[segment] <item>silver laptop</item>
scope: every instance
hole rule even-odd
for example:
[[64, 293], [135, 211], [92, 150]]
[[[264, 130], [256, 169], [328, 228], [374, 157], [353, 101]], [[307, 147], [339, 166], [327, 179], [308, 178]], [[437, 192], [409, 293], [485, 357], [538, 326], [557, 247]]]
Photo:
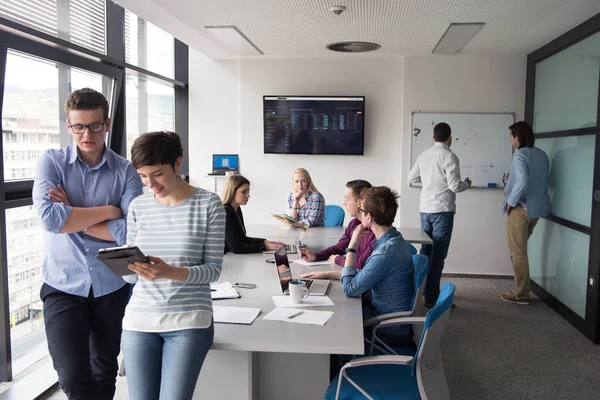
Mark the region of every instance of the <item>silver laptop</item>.
[[[281, 246], [274, 254], [275, 264], [279, 278], [279, 279], [283, 294], [289, 295], [289, 283], [292, 279], [291, 269], [289, 263], [285, 246]], [[309, 291], [309, 295], [318, 296], [322, 296], [326, 295], [330, 282], [329, 280], [317, 279], [300, 279], [305, 282]]]

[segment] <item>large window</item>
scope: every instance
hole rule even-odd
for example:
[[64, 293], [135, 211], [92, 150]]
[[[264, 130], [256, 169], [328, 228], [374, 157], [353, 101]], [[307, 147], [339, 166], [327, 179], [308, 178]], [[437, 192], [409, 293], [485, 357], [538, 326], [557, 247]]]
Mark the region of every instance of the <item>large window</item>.
[[[7, 56], [2, 120], [4, 161], [4, 182], [33, 179], [37, 161], [43, 151], [68, 146], [72, 141], [66, 130], [63, 104], [67, 93], [87, 86], [104, 93], [108, 100], [112, 99], [113, 80], [98, 74], [9, 49]], [[41, 285], [41, 270], [44, 251], [43, 233], [40, 228], [37, 216], [32, 205], [6, 209], [6, 225], [11, 343], [13, 358], [13, 373], [17, 374], [47, 354], [39, 290]]]
[[165, 130], [174, 131], [174, 88], [154, 81], [128, 74], [126, 77], [127, 139], [127, 147], [128, 155], [134, 141], [140, 134], [151, 131]]
[[86, 86], [104, 93], [107, 98], [111, 99], [112, 85], [103, 85], [102, 76], [29, 55], [9, 50], [6, 65], [4, 100], [2, 114], [3, 145], [4, 153], [4, 181], [29, 179], [33, 178], [35, 165], [42, 152], [47, 149], [64, 147], [72, 142], [68, 134], [61, 135], [61, 124], [66, 134], [63, 106], [65, 99], [60, 96], [59, 84], [63, 89], [63, 94]]
[[58, 37], [100, 53], [105, 54], [105, 0], [0, 0], [0, 16], [40, 31], [44, 33]]
[[174, 37], [134, 14], [126, 10], [125, 15], [125, 47], [126, 63], [136, 66], [163, 76], [169, 78], [174, 78]]
[[173, 37], [150, 23], [126, 10], [125, 15], [125, 45], [126, 67], [126, 123], [127, 137], [126, 144], [128, 157], [130, 157], [130, 150], [133, 143], [138, 136], [146, 132], [162, 130], [175, 131], [175, 87], [173, 83], [174, 71], [174, 47], [175, 41]]
[[[176, 130], [187, 142], [187, 90], [187, 47], [156, 26], [129, 13], [110, 0], [0, 0], [0, 69], [5, 71], [0, 80], [3, 93], [1, 106], [3, 179], [0, 183], [1, 202], [0, 232], [6, 241], [0, 248], [1, 271], [4, 275], [0, 281], [0, 315], [6, 316], [0, 324], [8, 330], [0, 330], [0, 381], [37, 379], [36, 374], [46, 374], [47, 368], [35, 369], [48, 361], [42, 306], [39, 293], [43, 278], [45, 236], [32, 203], [31, 192], [37, 162], [44, 151], [61, 148], [73, 143], [65, 122], [64, 103], [69, 93], [79, 88], [90, 87], [103, 93], [110, 103], [110, 115], [113, 120], [106, 144], [113, 150], [125, 157], [133, 139], [141, 133], [151, 130]], [[9, 385], [0, 384], [0, 393]], [[39, 393], [26, 397], [36, 398]]]
[[13, 364], [13, 373], [17, 374], [47, 354], [46, 339], [43, 320], [42, 307], [39, 294], [42, 283], [41, 270], [44, 253], [44, 235], [39, 225], [39, 221], [32, 206], [26, 206], [6, 210], [7, 252], [8, 267], [9, 301], [12, 356]]

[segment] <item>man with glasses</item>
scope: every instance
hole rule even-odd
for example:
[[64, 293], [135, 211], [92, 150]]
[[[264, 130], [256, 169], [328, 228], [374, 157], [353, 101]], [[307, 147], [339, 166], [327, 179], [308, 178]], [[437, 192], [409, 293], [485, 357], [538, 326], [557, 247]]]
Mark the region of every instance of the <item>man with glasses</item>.
[[66, 124], [74, 143], [66, 148], [44, 152], [37, 165], [34, 179], [33, 202], [45, 234], [45, 257], [43, 263], [43, 284], [40, 291], [49, 351], [59, 378], [59, 383], [69, 399], [110, 399], [114, 398], [117, 370], [117, 359], [120, 349], [121, 324], [129, 293], [129, 286], [94, 257], [99, 249], [124, 244], [126, 239], [126, 215], [130, 202], [142, 193], [142, 182], [131, 163], [104, 146], [110, 129], [109, 106], [105, 97], [97, 91], [86, 88], [70, 93], [65, 104]]

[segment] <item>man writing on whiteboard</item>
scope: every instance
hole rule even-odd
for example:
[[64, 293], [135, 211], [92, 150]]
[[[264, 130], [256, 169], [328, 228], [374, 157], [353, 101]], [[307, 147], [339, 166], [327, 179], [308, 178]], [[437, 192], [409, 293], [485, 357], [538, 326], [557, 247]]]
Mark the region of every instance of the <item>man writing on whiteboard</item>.
[[422, 184], [420, 203], [421, 229], [434, 241], [432, 245], [422, 245], [420, 253], [429, 258], [429, 268], [424, 293], [426, 307], [430, 308], [434, 306], [439, 295], [440, 281], [451, 238], [456, 207], [456, 194], [467, 190], [471, 185], [471, 181], [468, 177], [462, 182], [458, 158], [450, 149], [452, 138], [451, 129], [448, 124], [443, 122], [435, 125], [433, 138], [435, 142], [431, 148], [420, 154], [409, 175], [410, 184]]

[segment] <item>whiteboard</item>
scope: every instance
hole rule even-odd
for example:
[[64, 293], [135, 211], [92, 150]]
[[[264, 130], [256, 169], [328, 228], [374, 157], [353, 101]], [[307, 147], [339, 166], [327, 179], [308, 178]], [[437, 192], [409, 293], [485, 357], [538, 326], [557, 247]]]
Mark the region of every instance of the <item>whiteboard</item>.
[[468, 177], [473, 181], [473, 187], [487, 188], [489, 184], [495, 183], [498, 188], [503, 187], [502, 180], [504, 172], [508, 171], [512, 160], [512, 147], [508, 129], [515, 121], [514, 113], [450, 113], [412, 112], [411, 147], [411, 168], [415, 164], [419, 155], [433, 145], [433, 130], [436, 123], [445, 122], [450, 125], [452, 132], [452, 143], [450, 148], [459, 157], [461, 176], [463, 180]]

